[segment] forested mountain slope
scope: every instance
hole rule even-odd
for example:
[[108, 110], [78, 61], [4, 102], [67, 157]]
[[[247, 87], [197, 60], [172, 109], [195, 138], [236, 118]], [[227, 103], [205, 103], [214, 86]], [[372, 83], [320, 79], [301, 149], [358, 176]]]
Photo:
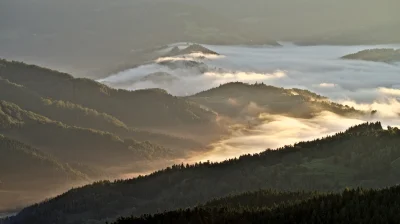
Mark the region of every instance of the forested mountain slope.
[[21, 85], [14, 83], [0, 77], [0, 100], [3, 100], [17, 104], [21, 108], [47, 117], [53, 120], [62, 122], [67, 125], [103, 131], [112, 133], [122, 138], [132, 138], [139, 141], [150, 141], [168, 148], [182, 151], [192, 149], [200, 149], [204, 146], [191, 139], [187, 139], [171, 135], [169, 135], [131, 128], [118, 119], [105, 113], [99, 112], [93, 109], [83, 107], [83, 106], [66, 101], [56, 100], [48, 98], [42, 97], [37, 93]]
[[[46, 191], [51, 192], [60, 188], [68, 189], [71, 183], [81, 182], [90, 180], [85, 174], [72, 168], [67, 164], [58, 161], [54, 158], [32, 147], [18, 141], [0, 135], [0, 211], [15, 206], [22, 206], [28, 203], [32, 203], [41, 198], [37, 194], [41, 194]], [[25, 194], [26, 186], [30, 186], [31, 195]], [[23, 195], [27, 198], [21, 198], [20, 195]]]
[[240, 82], [222, 84], [218, 87], [198, 93], [187, 98], [193, 101], [206, 106], [222, 115], [231, 117], [250, 116], [256, 116], [261, 113], [279, 114], [283, 114], [295, 117], [309, 118], [323, 111], [329, 111], [341, 115], [360, 115], [361, 112], [347, 106], [345, 106], [329, 101], [329, 99], [306, 90], [296, 89], [287, 89], [270, 86], [261, 83], [252, 85]]
[[[98, 105], [108, 102], [117, 105], [121, 108], [131, 109], [129, 118], [142, 122], [145, 127], [147, 121], [152, 130], [153, 119], [157, 121], [158, 115], [144, 119], [136, 116], [135, 111], [140, 111], [135, 103], [129, 104], [132, 95], [132, 102], [140, 102], [145, 106], [154, 103], [155, 107], [143, 108], [142, 115], [146, 116], [159, 112], [163, 113], [161, 108], [168, 110], [168, 104], [163, 106], [165, 98], [170, 99], [171, 113], [162, 119], [167, 122], [177, 123], [180, 117], [175, 115], [176, 110], [181, 110], [183, 114], [198, 118], [192, 111], [188, 111], [186, 105], [190, 108], [190, 103], [171, 96], [162, 91], [152, 90], [133, 93], [125, 91], [121, 96], [119, 90], [114, 90], [90, 80], [76, 79], [69, 75], [34, 66], [1, 60], [0, 65], [0, 133], [9, 138], [36, 149], [41, 154], [46, 155], [78, 172], [84, 173], [85, 179], [81, 180], [69, 179], [68, 186], [65, 182], [60, 189], [57, 178], [52, 183], [50, 174], [48, 177], [46, 171], [40, 174], [29, 171], [29, 167], [23, 164], [19, 164], [22, 169], [27, 169], [26, 175], [37, 180], [34, 184], [28, 181], [19, 187], [19, 192], [1, 191], [3, 197], [8, 199], [12, 198], [20, 207], [60, 193], [75, 186], [95, 180], [116, 178], [127, 173], [143, 172], [143, 170], [156, 169], [152, 166], [161, 166], [155, 161], [170, 164], [169, 159], [182, 158], [194, 150], [205, 150], [205, 145], [184, 136], [173, 135], [172, 132], [164, 133], [141, 129], [136, 126], [129, 126], [120, 119], [101, 110], [89, 108], [71, 101], [82, 96], [84, 103], [93, 103], [97, 99]], [[82, 91], [92, 91], [94, 95], [74, 95], [71, 87], [76, 80], [89, 85], [82, 84]], [[3, 160], [11, 161], [16, 160], [14, 154], [4, 154]], [[105, 89], [116, 93], [119, 97], [113, 98], [101, 91]], [[4, 199], [0, 204], [0, 211], [4, 209], [6, 205], [15, 205]], [[195, 123], [187, 126], [202, 129]], [[194, 108], [204, 111], [196, 104]], [[168, 124], [164, 124], [163, 128], [173, 126]], [[181, 102], [179, 106], [175, 106], [175, 102]], [[43, 185], [43, 189], [39, 189], [38, 185]], [[100, 108], [111, 108], [99, 106]], [[205, 113], [214, 114], [206, 111]]]
[[106, 113], [117, 118], [130, 127], [140, 128], [155, 129], [167, 132], [171, 132], [171, 126], [174, 132], [188, 133], [188, 131], [202, 133], [211, 133], [220, 129], [216, 123], [216, 114], [211, 111], [204, 110], [201, 106], [187, 100], [175, 97], [167, 93], [163, 90], [153, 89], [133, 91], [119, 90], [113, 89], [89, 79], [76, 79], [69, 75], [31, 65], [17, 62], [10, 62], [3, 60], [0, 63], [0, 76], [14, 83], [22, 85], [44, 97], [59, 100], [66, 101], [99, 111]]
[[95, 129], [106, 131], [121, 133], [124, 131], [127, 132], [128, 126], [116, 118], [104, 113], [100, 113], [94, 110], [87, 108], [68, 102], [43, 98], [37, 93], [23, 86], [9, 81], [0, 77], [0, 91], [1, 99], [7, 101], [12, 102], [26, 109], [45, 116], [51, 119], [57, 120], [69, 125]]
[[164, 158], [171, 154], [168, 150], [160, 146], [140, 142], [130, 139], [122, 139], [110, 133], [70, 126], [54, 121], [42, 116], [29, 111], [23, 110], [16, 105], [5, 101], [0, 101], [0, 133], [38, 148], [66, 162], [73, 163], [82, 163], [103, 168], [115, 166], [129, 162], [138, 161], [154, 156]]
[[252, 191], [262, 188], [269, 188], [283, 190], [320, 190], [324, 191], [339, 190], [348, 187], [382, 187], [398, 184], [400, 153], [398, 146], [400, 142], [400, 129], [390, 127], [385, 131], [379, 123], [367, 123], [350, 128], [345, 132], [308, 142], [304, 142], [274, 150], [268, 150], [259, 154], [242, 156], [238, 159], [233, 159], [220, 163], [206, 163], [190, 165], [178, 165], [157, 172], [151, 175], [130, 180], [111, 182], [101, 182], [70, 191], [52, 200], [24, 209], [18, 216], [14, 218], [12, 223], [23, 223], [28, 220], [32, 223], [52, 223], [56, 221], [60, 223], [75, 223], [85, 220], [96, 220], [100, 223], [108, 219], [112, 220], [119, 216], [136, 215], [191, 206], [208, 201], [213, 198], [225, 196], [234, 192]]
[[[221, 199], [228, 204], [223, 204], [219, 207], [197, 207], [193, 209], [180, 210], [153, 215], [146, 215], [139, 218], [120, 218], [115, 224], [171, 223], [175, 224], [184, 223], [202, 224], [215, 223], [263, 223], [312, 224], [316, 223], [323, 224], [333, 223], [337, 224], [398, 223], [400, 220], [400, 207], [397, 201], [400, 200], [400, 187], [394, 187], [380, 190], [352, 189], [354, 190], [347, 189], [340, 193], [332, 194], [311, 193], [297, 192], [292, 193], [270, 192], [262, 191]], [[234, 204], [239, 203], [243, 207], [232, 206], [232, 200]]]

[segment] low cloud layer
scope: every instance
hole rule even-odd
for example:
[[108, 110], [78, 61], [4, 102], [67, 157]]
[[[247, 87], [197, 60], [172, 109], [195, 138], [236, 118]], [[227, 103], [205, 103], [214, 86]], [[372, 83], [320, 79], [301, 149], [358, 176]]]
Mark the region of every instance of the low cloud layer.
[[330, 112], [324, 112], [311, 119], [300, 119], [279, 115], [262, 114], [260, 117], [266, 121], [252, 130], [248, 130], [244, 127], [238, 130], [229, 138], [213, 144], [214, 150], [196, 156], [190, 159], [189, 162], [202, 161], [222, 161], [227, 158], [231, 158], [246, 154], [258, 153], [267, 149], [275, 149], [287, 145], [291, 145], [298, 142], [312, 140], [334, 134], [347, 129], [352, 126], [366, 122], [381, 121], [385, 127], [388, 125], [395, 127], [400, 127], [400, 119], [392, 119], [392, 117], [383, 115], [375, 118], [368, 116], [357, 118], [347, 118], [339, 116]]
[[[226, 82], [239, 81], [254, 83], [259, 82], [282, 87], [294, 87], [307, 89], [329, 97], [334, 100], [354, 100], [358, 102], [372, 102], [378, 99], [383, 95], [399, 94], [400, 79], [397, 77], [400, 72], [400, 65], [362, 61], [346, 60], [339, 59], [344, 55], [366, 49], [388, 47], [399, 48], [400, 46], [321, 46], [302, 47], [291, 45], [286, 45], [282, 47], [251, 47], [229, 46], [210, 46], [206, 47], [221, 54], [223, 56], [196, 54], [188, 55], [183, 57], [161, 58], [156, 61], [193, 61], [205, 64], [208, 68], [208, 72], [201, 73], [194, 68], [185, 68], [171, 69], [166, 66], [155, 63], [142, 66], [115, 74], [99, 81], [106, 83], [112, 87], [132, 90], [146, 88], [162, 88], [174, 95], [184, 95], [191, 94], [211, 88]], [[153, 72], [166, 72], [179, 79], [175, 82], [162, 84], [149, 82], [136, 82], [141, 78]]]
[[[307, 89], [329, 98], [334, 101], [367, 111], [378, 110], [374, 117], [344, 118], [326, 111], [311, 119], [299, 119], [278, 115], [263, 114], [260, 118], [265, 118], [265, 122], [250, 131], [244, 127], [233, 133], [231, 137], [214, 144], [214, 150], [205, 154], [196, 156], [188, 162], [203, 160], [222, 160], [248, 153], [254, 153], [262, 151], [268, 148], [274, 148], [301, 141], [314, 139], [345, 130], [350, 126], [368, 121], [380, 120], [385, 125], [400, 126], [399, 116], [400, 112], [400, 65], [362, 61], [346, 60], [339, 59], [344, 55], [357, 52], [361, 50], [375, 48], [399, 48], [400, 46], [319, 46], [303, 47], [291, 45], [280, 47], [210, 46], [206, 47], [224, 56], [187, 55], [184, 59], [179, 57], [159, 59], [159, 61], [177, 61], [181, 60], [201, 62], [208, 67], [208, 71], [203, 73], [193, 68], [184, 68], [172, 69], [156, 63], [142, 66], [115, 74], [101, 81], [113, 87], [127, 89], [162, 88], [174, 95], [188, 95], [214, 87], [224, 83], [238, 81], [251, 83], [260, 82], [278, 87]], [[155, 72], [165, 72], [176, 78], [175, 82], [155, 83], [151, 81], [137, 82], [140, 78]]]

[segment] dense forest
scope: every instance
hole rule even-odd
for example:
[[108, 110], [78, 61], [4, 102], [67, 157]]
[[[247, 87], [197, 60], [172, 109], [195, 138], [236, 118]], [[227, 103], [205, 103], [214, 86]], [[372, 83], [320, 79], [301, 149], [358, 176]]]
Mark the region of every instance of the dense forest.
[[233, 193], [252, 191], [259, 189], [275, 189], [291, 191], [337, 191], [349, 187], [357, 187], [378, 188], [398, 184], [400, 153], [398, 146], [400, 142], [400, 129], [390, 127], [386, 130], [378, 123], [367, 123], [349, 128], [348, 130], [328, 137], [307, 142], [303, 142], [274, 150], [269, 149], [259, 154], [242, 156], [236, 159], [231, 159], [221, 163], [206, 162], [189, 165], [175, 165], [166, 169], [158, 171], [148, 176], [142, 176], [129, 180], [123, 180], [112, 182], [104, 181], [72, 190], [51, 200], [26, 208], [13, 218], [11, 223], [23, 223], [28, 220], [32, 223], [78, 223], [84, 220], [88, 223], [101, 223], [107, 220], [112, 221], [121, 216], [138, 215], [194, 206], [199, 203], [205, 203], [213, 198], [226, 196]]
[[304, 224], [326, 224], [330, 223], [341, 224], [378, 223], [398, 223], [400, 220], [400, 207], [398, 203], [400, 199], [400, 186], [379, 190], [368, 190], [359, 188], [355, 189], [346, 189], [339, 193], [319, 193], [315, 192], [311, 193], [298, 192], [290, 193], [280, 192], [262, 191], [224, 198], [219, 200], [224, 203], [214, 207], [205, 206], [201, 206], [191, 209], [187, 209], [168, 212], [152, 215], [144, 215], [140, 217], [121, 218], [113, 224], [169, 223], [173, 224], [186, 223], [200, 224], [217, 223], [269, 223], [273, 224], [280, 223], [295, 224], [293, 223]]
[[343, 59], [358, 60], [381, 62], [389, 63], [400, 62], [400, 49], [367, 49], [369, 50], [364, 50], [356, 53], [347, 55], [342, 57]]

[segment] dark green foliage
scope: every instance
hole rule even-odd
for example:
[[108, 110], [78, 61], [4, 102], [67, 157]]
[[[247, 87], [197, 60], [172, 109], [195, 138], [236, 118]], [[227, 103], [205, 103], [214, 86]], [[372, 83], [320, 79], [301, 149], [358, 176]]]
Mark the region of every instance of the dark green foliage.
[[252, 192], [247, 192], [240, 194], [236, 195], [232, 195], [218, 199], [214, 199], [198, 207], [205, 208], [211, 208], [209, 209], [218, 208], [227, 208], [240, 210], [243, 209], [253, 209], [265, 207], [272, 207], [277, 204], [284, 202], [294, 201], [307, 199], [318, 193], [314, 192], [284, 192], [273, 190], [261, 190]]
[[387, 63], [400, 62], [400, 49], [367, 49], [369, 50], [364, 50], [356, 53], [347, 55], [342, 57], [343, 59], [362, 60], [368, 61], [383, 62]]
[[237, 159], [231, 159], [221, 163], [213, 163], [207, 162], [190, 165], [177, 165], [154, 173], [150, 175], [130, 180], [98, 183], [70, 191], [52, 200], [24, 209], [16, 218], [21, 224], [25, 220], [38, 220], [30, 223], [51, 223], [55, 220], [64, 220], [59, 223], [74, 223], [83, 220], [112, 220], [119, 216], [137, 215], [193, 206], [199, 203], [204, 203], [216, 197], [222, 197], [230, 194], [266, 188], [292, 191], [307, 190], [335, 191], [350, 187], [381, 187], [398, 184], [397, 160], [400, 156], [400, 130], [394, 127], [389, 130], [383, 130], [380, 123], [367, 123], [350, 128], [348, 131], [324, 138], [284, 147], [277, 150], [268, 150], [262, 153], [253, 155], [245, 155]]
[[[297, 224], [323, 224], [333, 223], [337, 224], [400, 223], [400, 206], [398, 202], [400, 199], [400, 187], [393, 187], [388, 189], [378, 190], [365, 190], [360, 188], [351, 190], [347, 189], [340, 193], [334, 194], [309, 194], [309, 198], [298, 202], [296, 197], [293, 198], [286, 196], [288, 200], [277, 200], [278, 205], [270, 205], [274, 200], [267, 197], [261, 199], [257, 197], [260, 193], [240, 195], [240, 200], [249, 207], [231, 207], [230, 201], [236, 201], [238, 197], [224, 198], [228, 203], [223, 207], [197, 207], [193, 209], [188, 209], [162, 213], [154, 215], [144, 215], [138, 218], [121, 218], [113, 224], [150, 223], [169, 223], [173, 224], [186, 223], [198, 224], [221, 223], [246, 223]], [[256, 206], [252, 203], [254, 199], [258, 201], [264, 201], [265, 204], [260, 203]], [[284, 196], [283, 192], [269, 195], [275, 197]], [[292, 193], [292, 195], [303, 195], [299, 193]]]

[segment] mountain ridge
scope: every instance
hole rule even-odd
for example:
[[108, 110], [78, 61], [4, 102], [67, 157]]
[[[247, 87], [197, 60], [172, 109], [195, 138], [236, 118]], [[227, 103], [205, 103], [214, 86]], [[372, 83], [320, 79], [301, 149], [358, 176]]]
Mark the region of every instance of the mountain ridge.
[[[215, 122], [216, 118], [215, 114], [209, 111], [204, 110], [200, 106], [182, 99], [172, 96], [163, 91], [149, 90], [144, 90], [130, 91], [113, 89], [92, 80], [86, 79], [75, 79], [70, 75], [40, 68], [36, 66], [30, 66], [23, 63], [3, 61], [0, 62], [5, 66], [0, 67], [0, 76], [10, 81], [24, 86], [36, 92], [42, 96], [63, 101], [67, 101], [107, 113], [112, 116], [118, 117], [122, 121], [129, 126], [140, 128], [141, 127], [158, 129], [167, 132], [169, 126], [182, 127], [182, 134], [192, 125], [204, 125], [209, 130], [218, 130], [218, 126]], [[149, 112], [159, 112], [150, 117], [153, 119], [143, 119], [149, 117]], [[144, 101], [142, 97], [148, 97], [150, 100]], [[29, 70], [29, 76], [25, 73]]]
[[[148, 176], [140, 176], [135, 179], [110, 182], [101, 182], [70, 191], [54, 199], [25, 209], [14, 219], [16, 223], [23, 223], [23, 220], [38, 220], [42, 223], [50, 223], [52, 219], [62, 217], [66, 223], [71, 223], [81, 220], [91, 220], [95, 223], [114, 220], [118, 217], [151, 213], [161, 210], [173, 210], [177, 208], [188, 207], [235, 192], [242, 192], [256, 190], [262, 188], [269, 188], [285, 190], [340, 190], [349, 186], [379, 187], [392, 185], [397, 182], [395, 175], [398, 171], [395, 164], [395, 158], [400, 157], [400, 151], [394, 146], [399, 143], [400, 129], [394, 128], [382, 129], [381, 123], [376, 123], [367, 123], [350, 128], [345, 132], [308, 142], [302, 142], [275, 150], [267, 150], [262, 153], [253, 155], [244, 155], [237, 159], [232, 159], [219, 163], [204, 162], [191, 165], [177, 165], [154, 173]], [[77, 199], [87, 206], [74, 207], [74, 214], [81, 214], [73, 217], [67, 216], [68, 212], [62, 208], [70, 205], [70, 202]], [[50, 212], [57, 212], [58, 216], [50, 217], [41, 217], [41, 215]], [[103, 204], [103, 207], [95, 209], [88, 204]], [[85, 215], [89, 211], [102, 215], [90, 216]], [[103, 199], [108, 202], [109, 206], [102, 203]], [[99, 194], [107, 198], [99, 198]]]

